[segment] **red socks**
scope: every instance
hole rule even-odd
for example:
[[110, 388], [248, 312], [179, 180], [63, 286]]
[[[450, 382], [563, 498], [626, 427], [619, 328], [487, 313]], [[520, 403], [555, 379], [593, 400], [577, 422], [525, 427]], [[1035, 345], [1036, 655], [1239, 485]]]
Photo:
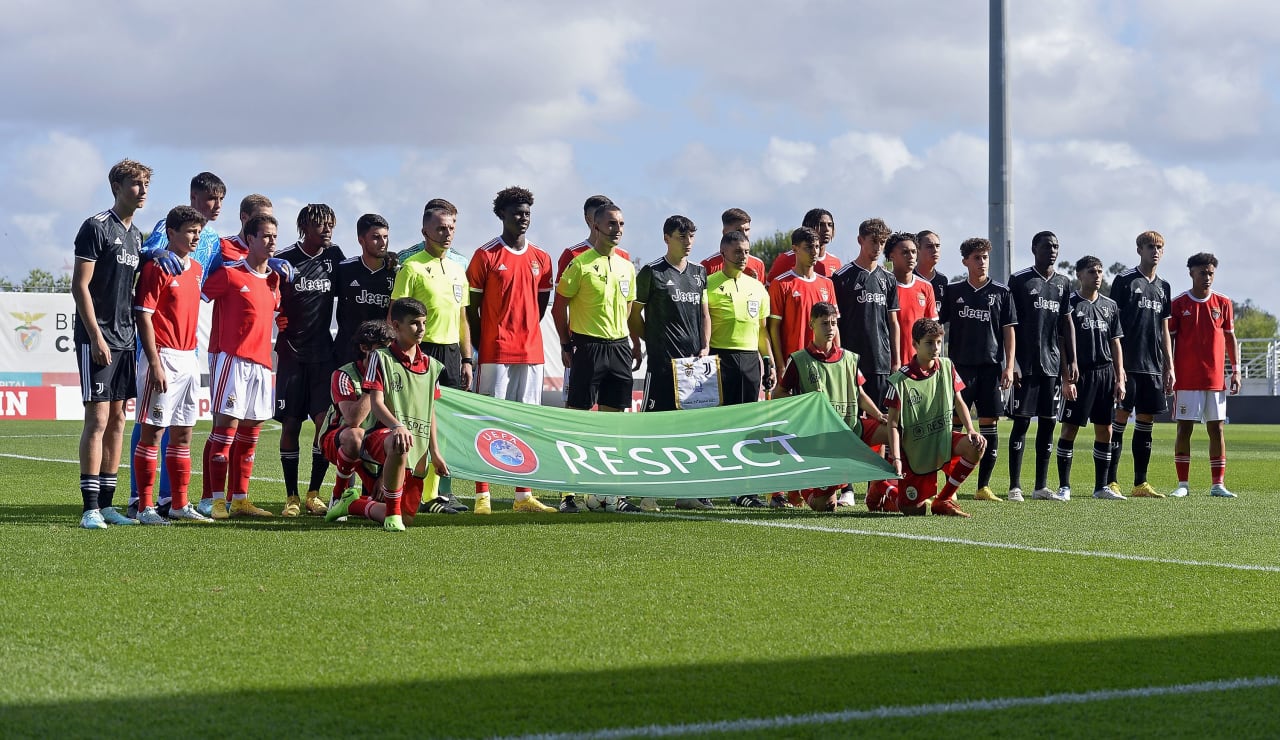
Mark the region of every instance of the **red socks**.
[[1190, 460], [1191, 461], [1190, 455], [1180, 455], [1175, 453], [1174, 460], [1177, 479], [1180, 483], [1189, 481]]
[[226, 490], [227, 484], [228, 464], [234, 433], [230, 427], [214, 427], [206, 441], [203, 460], [204, 468], [202, 498], [212, 498], [221, 497]]
[[351, 503], [348, 510], [348, 515], [364, 518], [368, 518], [368, 509], [375, 503], [371, 497], [363, 496]]
[[956, 457], [950, 466], [950, 470], [947, 475], [947, 481], [937, 499], [944, 500], [954, 499], [959, 488], [976, 467], [977, 463], [968, 461], [962, 457]]
[[234, 495], [246, 496], [251, 475], [254, 465], [256, 446], [259, 436], [260, 428], [256, 426], [237, 428], [231, 450], [231, 457], [230, 478], [227, 488], [227, 500], [231, 500]]
[[132, 464], [137, 485], [139, 499], [138, 506], [140, 510], [153, 506], [153, 495], [159, 463], [158, 458], [159, 450], [158, 446], [145, 446], [140, 444], [135, 447]]
[[170, 506], [174, 509], [181, 509], [189, 504], [188, 491], [191, 473], [190, 447], [171, 444], [167, 449], [165, 456], [165, 460], [172, 499]]
[[1213, 458], [1210, 459], [1210, 467], [1212, 484], [1220, 486], [1224, 484], [1226, 464], [1226, 459], [1224, 455], [1223, 457]]

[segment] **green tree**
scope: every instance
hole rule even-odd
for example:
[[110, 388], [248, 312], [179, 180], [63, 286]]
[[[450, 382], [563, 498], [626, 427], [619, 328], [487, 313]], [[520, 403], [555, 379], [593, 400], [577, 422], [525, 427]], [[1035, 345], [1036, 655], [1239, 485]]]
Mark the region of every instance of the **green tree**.
[[60, 276], [55, 279], [53, 286], [54, 292], [63, 293], [71, 293], [71, 277], [70, 273], [63, 272]]
[[54, 276], [50, 272], [37, 268], [33, 268], [22, 282], [22, 289], [26, 292], [50, 292], [54, 289], [55, 281]]
[[1239, 339], [1265, 339], [1280, 338], [1280, 322], [1276, 317], [1253, 303], [1250, 298], [1241, 303], [1233, 301], [1235, 336]]
[[751, 254], [759, 258], [764, 262], [767, 274], [776, 258], [791, 249], [790, 232], [776, 231], [773, 235], [753, 241], [751, 245]]
[[17, 290], [18, 286], [9, 280], [7, 276], [0, 276], [0, 292], [14, 292]]

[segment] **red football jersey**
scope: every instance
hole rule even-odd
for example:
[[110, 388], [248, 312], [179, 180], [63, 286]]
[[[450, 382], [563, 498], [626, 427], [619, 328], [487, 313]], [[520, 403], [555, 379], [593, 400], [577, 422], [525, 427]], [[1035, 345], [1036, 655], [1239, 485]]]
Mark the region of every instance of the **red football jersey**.
[[1213, 291], [1205, 300], [1197, 299], [1187, 291], [1172, 300], [1170, 307], [1169, 330], [1172, 338], [1176, 390], [1225, 390], [1225, 376], [1226, 333], [1233, 333], [1233, 306], [1230, 299]]
[[[570, 263], [587, 249], [593, 248], [586, 240], [564, 250], [558, 259], [556, 277], [556, 282], [558, 282]], [[629, 254], [626, 249], [619, 246], [614, 249], [615, 254], [625, 260], [630, 260]]]
[[[795, 255], [794, 250], [789, 250], [776, 258], [769, 271], [767, 282], [772, 282], [784, 273], [793, 269], [795, 265]], [[814, 267], [816, 273], [830, 277], [843, 265], [840, 259], [828, 251], [825, 255], [816, 261]]]
[[223, 260], [228, 263], [244, 259], [248, 254], [248, 247], [238, 234], [228, 237], [222, 237], [220, 240], [220, 247]]
[[214, 301], [213, 320], [210, 343], [210, 353], [223, 352], [271, 368], [272, 364], [272, 331], [274, 327], [274, 315], [279, 306], [278, 278], [274, 272], [256, 273], [242, 261], [225, 265], [223, 269], [213, 272], [204, 283], [203, 293], [207, 299]]
[[[765, 267], [763, 262], [760, 258], [749, 254], [746, 266], [743, 271], [743, 273], [764, 283]], [[722, 270], [724, 265], [724, 260], [722, 255], [719, 252], [702, 261], [702, 266], [706, 269], [708, 277], [713, 274]]]
[[135, 293], [134, 309], [149, 313], [154, 330], [156, 347], [187, 351], [197, 349], [197, 328], [200, 302], [202, 269], [200, 263], [188, 256], [185, 270], [178, 276], [169, 276], [153, 261], [143, 265]]
[[481, 364], [543, 364], [544, 358], [538, 297], [552, 290], [551, 262], [548, 253], [528, 242], [525, 249], [517, 252], [497, 237], [475, 251], [467, 271], [473, 302], [479, 303], [481, 318], [479, 356]]
[[933, 287], [931, 283], [912, 274], [909, 284], [898, 284], [899, 311], [898, 318], [901, 343], [901, 354], [899, 365], [907, 365], [915, 355], [914, 344], [912, 338], [912, 329], [916, 321], [923, 318], [937, 319], [938, 315]]
[[808, 279], [801, 278], [793, 272], [787, 272], [771, 283], [768, 289], [769, 297], [770, 319], [780, 319], [781, 355], [785, 363], [792, 353], [808, 346], [813, 340], [813, 333], [810, 324], [810, 311], [817, 302], [835, 302], [835, 288], [830, 278], [816, 274]]

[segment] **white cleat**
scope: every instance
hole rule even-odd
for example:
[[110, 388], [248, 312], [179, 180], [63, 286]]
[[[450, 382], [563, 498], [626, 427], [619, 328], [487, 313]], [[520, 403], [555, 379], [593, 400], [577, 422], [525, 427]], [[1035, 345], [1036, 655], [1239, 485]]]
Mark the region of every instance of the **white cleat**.
[[1024, 496], [1021, 488], [1011, 488], [1007, 494], [1007, 501], [1014, 502], [1024, 502]]
[[1222, 484], [1214, 484], [1210, 490], [1210, 495], [1214, 497], [1227, 498], [1236, 498], [1236, 494], [1231, 492]]
[[1095, 499], [1116, 500], [1127, 500], [1126, 497], [1108, 486], [1094, 491], [1093, 496]]
[[185, 506], [178, 509], [171, 508], [167, 517], [172, 521], [187, 520], [199, 522], [213, 522], [211, 518], [205, 516], [197, 511], [195, 505], [189, 503]]
[[1185, 485], [1179, 484], [1168, 496], [1172, 498], [1183, 498], [1189, 496], [1189, 488]]
[[1046, 487], [1037, 490], [1033, 492], [1031, 498], [1035, 500], [1065, 501], [1069, 499], [1063, 498], [1061, 494], [1061, 490], [1065, 490], [1069, 493], [1069, 488], [1065, 487], [1059, 491], [1055, 491]]

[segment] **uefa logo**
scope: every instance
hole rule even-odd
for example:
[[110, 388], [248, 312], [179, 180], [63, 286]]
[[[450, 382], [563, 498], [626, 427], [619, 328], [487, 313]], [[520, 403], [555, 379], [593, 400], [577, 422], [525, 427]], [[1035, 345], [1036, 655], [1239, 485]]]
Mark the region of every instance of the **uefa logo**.
[[507, 473], [524, 475], [534, 473], [539, 466], [536, 454], [530, 446], [517, 436], [499, 429], [485, 428], [476, 435], [475, 447], [481, 458], [493, 468]]

